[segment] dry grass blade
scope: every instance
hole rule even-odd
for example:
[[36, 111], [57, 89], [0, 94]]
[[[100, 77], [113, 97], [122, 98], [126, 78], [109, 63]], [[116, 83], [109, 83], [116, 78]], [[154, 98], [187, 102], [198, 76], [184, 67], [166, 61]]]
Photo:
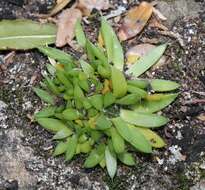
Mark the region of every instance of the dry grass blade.
[[151, 16], [153, 8], [151, 4], [146, 2], [142, 2], [139, 6], [132, 9], [131, 9], [125, 17], [123, 21], [123, 23], [118, 34], [120, 39], [121, 40], [123, 41], [129, 39], [133, 37], [142, 31], [142, 30]]
[[57, 0], [56, 3], [56, 5], [54, 7], [50, 12], [51, 13], [46, 14], [34, 15], [40, 18], [44, 18], [45, 19], [53, 16], [60, 12], [62, 9], [66, 7], [71, 0]]
[[77, 7], [82, 11], [84, 15], [89, 16], [92, 11], [94, 8], [98, 10], [105, 10], [109, 8], [110, 7], [109, 0], [78, 0], [78, 2]]
[[74, 37], [74, 33], [75, 25], [77, 21], [77, 20], [82, 18], [82, 14], [80, 10], [78, 9], [66, 9], [59, 15], [58, 24], [58, 28], [56, 40], [56, 46], [58, 47], [62, 47], [67, 44], [69, 44]]
[[50, 16], [52, 16], [56, 14], [62, 10], [70, 1], [71, 0], [58, 0], [56, 5], [51, 11], [49, 15]]

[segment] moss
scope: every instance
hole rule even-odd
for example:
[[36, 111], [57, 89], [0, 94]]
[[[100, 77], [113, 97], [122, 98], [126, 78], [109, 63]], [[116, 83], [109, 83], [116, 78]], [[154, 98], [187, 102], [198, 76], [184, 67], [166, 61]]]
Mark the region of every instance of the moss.
[[183, 174], [182, 175], [181, 173], [177, 175], [177, 178], [179, 186], [178, 190], [189, 190], [189, 181], [187, 177]]

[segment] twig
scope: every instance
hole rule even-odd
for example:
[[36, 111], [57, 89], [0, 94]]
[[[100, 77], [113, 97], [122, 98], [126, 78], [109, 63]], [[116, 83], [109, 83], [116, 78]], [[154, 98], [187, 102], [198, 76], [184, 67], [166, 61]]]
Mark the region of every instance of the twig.
[[184, 42], [180, 34], [179, 33], [175, 33], [172, 31], [158, 31], [161, 35], [168, 36], [172, 38], [173, 38], [177, 39], [181, 47], [184, 48], [185, 46]]
[[192, 99], [194, 100], [186, 101], [185, 104], [205, 104], [205, 99]]
[[205, 96], [205, 92], [192, 91], [193, 93], [203, 96]]

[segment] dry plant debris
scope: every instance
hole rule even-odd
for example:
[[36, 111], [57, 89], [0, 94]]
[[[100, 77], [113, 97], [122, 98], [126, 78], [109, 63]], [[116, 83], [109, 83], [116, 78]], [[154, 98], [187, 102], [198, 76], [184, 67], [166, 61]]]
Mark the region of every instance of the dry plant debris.
[[131, 38], [135, 36], [141, 32], [150, 18], [151, 17], [153, 8], [151, 4], [146, 2], [143, 2], [138, 6], [129, 10], [127, 14], [123, 20], [122, 26], [120, 28], [118, 35], [120, 39], [121, 40], [123, 41]]
[[77, 3], [77, 7], [81, 10], [84, 15], [89, 16], [91, 13], [93, 9], [101, 10], [105, 10], [109, 8], [110, 7], [109, 0], [78, 0]]
[[63, 11], [59, 16], [57, 26], [58, 24], [58, 29], [56, 39], [56, 45], [57, 47], [61, 47], [65, 45], [70, 43], [74, 36], [74, 31], [75, 25], [77, 21], [77, 20], [82, 18], [82, 14], [80, 10], [78, 9], [67, 9]]

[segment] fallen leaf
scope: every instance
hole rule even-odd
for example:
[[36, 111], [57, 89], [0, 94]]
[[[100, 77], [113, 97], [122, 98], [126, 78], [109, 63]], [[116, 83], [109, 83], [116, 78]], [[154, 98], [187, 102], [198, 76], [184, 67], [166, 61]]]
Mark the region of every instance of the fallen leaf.
[[150, 17], [151, 17], [153, 8], [151, 4], [146, 2], [142, 2], [140, 5], [128, 11], [128, 13], [125, 17], [119, 31], [118, 35], [120, 39], [121, 40], [123, 41], [131, 38], [135, 36], [140, 33], [146, 24]]
[[126, 8], [122, 6], [120, 6], [115, 10], [113, 10], [107, 15], [103, 17], [108, 20], [109, 19], [115, 17], [117, 17], [124, 13], [126, 10]]
[[78, 0], [78, 2], [77, 7], [82, 11], [83, 15], [89, 16], [91, 13], [93, 9], [101, 10], [105, 10], [109, 8], [110, 7], [109, 0]]
[[56, 46], [58, 47], [62, 47], [67, 44], [69, 44], [74, 37], [75, 36], [74, 31], [77, 20], [82, 18], [82, 14], [80, 10], [78, 9], [66, 9], [59, 15], [58, 22], [58, 28], [56, 40]]

